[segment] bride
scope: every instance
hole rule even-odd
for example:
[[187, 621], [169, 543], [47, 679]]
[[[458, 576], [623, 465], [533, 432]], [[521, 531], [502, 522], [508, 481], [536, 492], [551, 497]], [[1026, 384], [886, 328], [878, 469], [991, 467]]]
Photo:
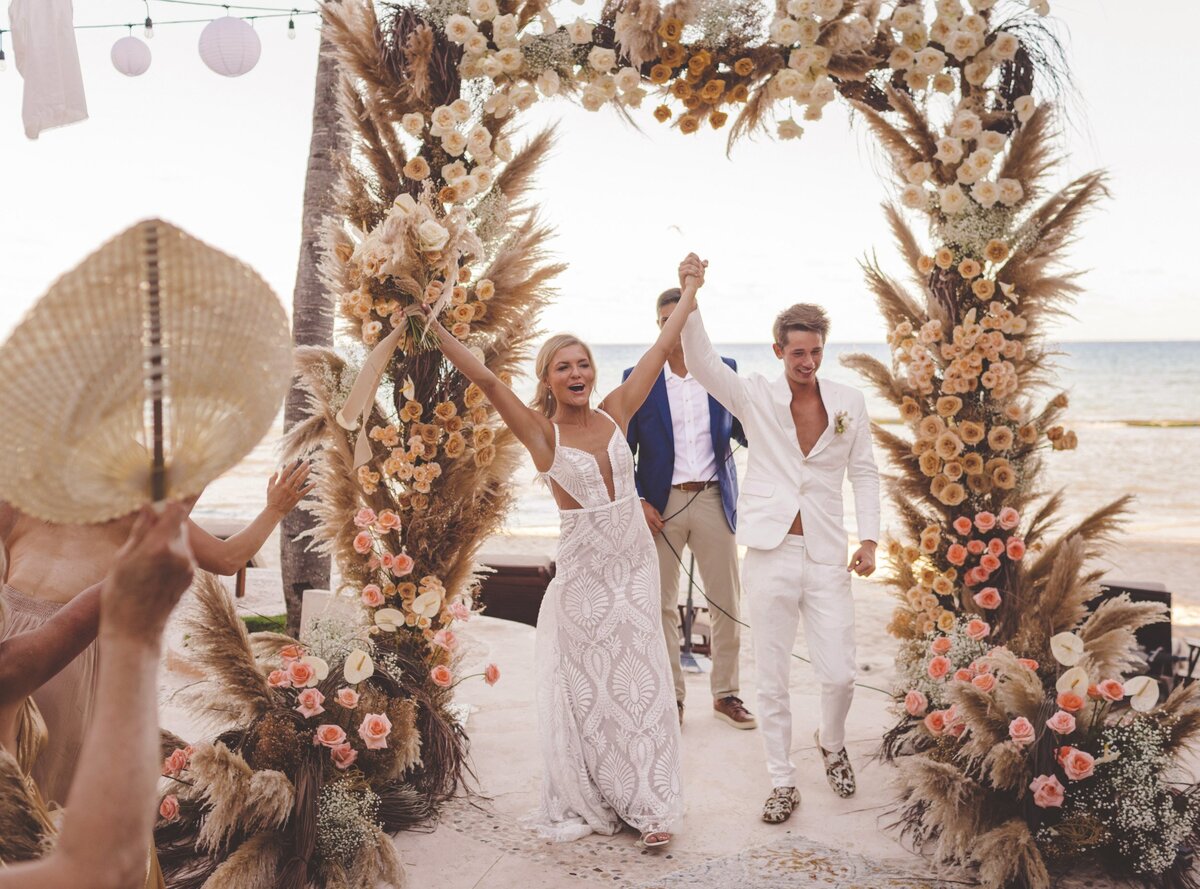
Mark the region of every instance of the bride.
[[548, 588], [537, 619], [536, 694], [544, 769], [541, 803], [533, 824], [542, 836], [563, 842], [593, 833], [615, 834], [623, 821], [638, 830], [645, 846], [665, 846], [682, 815], [680, 736], [672, 677], [661, 637], [657, 555], [635, 489], [633, 459], [624, 435], [629, 420], [645, 400], [695, 302], [696, 280], [688, 278], [679, 306], [623, 384], [612, 391], [595, 410], [590, 406], [596, 371], [588, 345], [564, 333], [547, 339], [536, 360], [537, 394], [529, 408], [461, 343], [432, 318], [429, 325], [447, 359], [481, 389], [531, 455], [541, 477], [547, 479], [560, 510], [561, 524], [556, 576]]

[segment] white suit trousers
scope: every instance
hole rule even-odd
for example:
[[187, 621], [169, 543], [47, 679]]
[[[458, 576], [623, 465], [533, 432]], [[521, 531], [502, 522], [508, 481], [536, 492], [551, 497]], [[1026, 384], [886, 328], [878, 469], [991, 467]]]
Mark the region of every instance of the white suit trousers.
[[795, 786], [794, 767], [790, 758], [792, 742], [792, 722], [789, 679], [799, 619], [803, 618], [809, 656], [821, 690], [820, 744], [833, 753], [845, 747], [845, 722], [852, 699], [855, 677], [854, 609], [849, 574], [844, 565], [819, 564], [809, 559], [803, 536], [789, 535], [774, 550], [748, 549], [743, 564], [743, 586], [749, 606], [757, 672], [757, 715], [772, 784], [776, 787]]

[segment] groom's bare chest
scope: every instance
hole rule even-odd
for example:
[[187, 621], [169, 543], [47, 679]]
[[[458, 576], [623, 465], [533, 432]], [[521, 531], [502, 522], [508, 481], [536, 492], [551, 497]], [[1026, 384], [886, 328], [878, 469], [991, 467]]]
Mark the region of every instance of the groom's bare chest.
[[828, 416], [823, 401], [819, 398], [815, 399], [800, 401], [793, 399], [789, 408], [797, 441], [803, 454], [808, 456], [828, 426]]

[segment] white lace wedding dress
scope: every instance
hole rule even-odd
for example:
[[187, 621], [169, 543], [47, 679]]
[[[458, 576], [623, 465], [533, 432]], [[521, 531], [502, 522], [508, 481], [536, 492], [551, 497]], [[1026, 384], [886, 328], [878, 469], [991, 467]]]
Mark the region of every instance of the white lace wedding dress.
[[529, 820], [542, 836], [563, 842], [595, 833], [613, 835], [624, 822], [641, 832], [674, 830], [682, 815], [680, 736], [673, 683], [662, 636], [657, 556], [635, 488], [632, 454], [617, 427], [607, 445], [615, 497], [611, 500], [599, 465], [593, 453], [561, 445], [555, 425], [556, 448], [552, 466], [546, 473], [584, 508], [562, 510], [556, 574], [541, 605], [536, 632], [536, 695], [544, 768], [540, 810]]

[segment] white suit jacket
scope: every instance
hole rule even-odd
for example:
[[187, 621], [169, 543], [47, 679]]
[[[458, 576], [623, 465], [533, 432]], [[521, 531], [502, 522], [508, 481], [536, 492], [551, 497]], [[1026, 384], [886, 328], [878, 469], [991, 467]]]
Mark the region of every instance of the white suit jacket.
[[750, 548], [770, 550], [781, 544], [798, 511], [802, 517], [807, 554], [821, 564], [846, 564], [849, 538], [843, 524], [842, 482], [848, 473], [852, 484], [859, 541], [880, 539], [879, 477], [873, 454], [870, 425], [863, 394], [855, 388], [827, 380], [820, 381], [820, 392], [828, 417], [828, 425], [806, 457], [800, 449], [790, 409], [791, 391], [785, 374], [772, 381], [758, 373], [740, 376], [723, 363], [709, 340], [699, 311], [694, 311], [683, 329], [682, 342], [687, 368], [706, 390], [741, 421], [750, 446], [748, 465], [738, 500], [737, 542]]

